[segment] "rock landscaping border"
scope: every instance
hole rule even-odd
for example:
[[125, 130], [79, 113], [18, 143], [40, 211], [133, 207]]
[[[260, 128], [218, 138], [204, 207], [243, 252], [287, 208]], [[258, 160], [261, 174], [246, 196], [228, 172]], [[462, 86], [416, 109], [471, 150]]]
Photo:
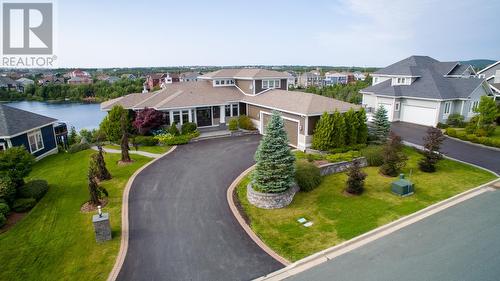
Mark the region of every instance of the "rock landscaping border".
[[292, 201], [295, 195], [299, 190], [298, 184], [295, 184], [285, 191], [280, 193], [262, 193], [254, 190], [251, 184], [247, 184], [247, 198], [250, 203], [255, 206], [259, 208], [266, 209], [274, 209], [283, 208], [289, 205]]
[[331, 163], [324, 164], [319, 166], [321, 176], [324, 176], [337, 173], [343, 172], [350, 168], [353, 164], [354, 161], [359, 161], [361, 167], [364, 167], [369, 166], [365, 157], [360, 157], [355, 159], [351, 161], [346, 161]]

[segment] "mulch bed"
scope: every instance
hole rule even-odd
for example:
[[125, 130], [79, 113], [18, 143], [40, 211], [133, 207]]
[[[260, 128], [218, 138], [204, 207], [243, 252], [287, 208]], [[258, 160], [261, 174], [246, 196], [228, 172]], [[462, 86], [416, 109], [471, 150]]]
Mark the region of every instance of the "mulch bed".
[[132, 164], [134, 161], [135, 160], [127, 161], [122, 161], [120, 160], [116, 163], [120, 166], [124, 166]]
[[[85, 202], [81, 207], [80, 211], [83, 213], [88, 213], [97, 211], [97, 207], [89, 203], [91, 202]], [[108, 199], [106, 198], [100, 200], [100, 204], [101, 208], [102, 208], [107, 205], [108, 201]]]
[[1, 229], [0, 227], [0, 233], [1, 233], [5, 232], [11, 228], [18, 222], [22, 220], [28, 213], [29, 212], [20, 213], [12, 212], [8, 215], [6, 223]]

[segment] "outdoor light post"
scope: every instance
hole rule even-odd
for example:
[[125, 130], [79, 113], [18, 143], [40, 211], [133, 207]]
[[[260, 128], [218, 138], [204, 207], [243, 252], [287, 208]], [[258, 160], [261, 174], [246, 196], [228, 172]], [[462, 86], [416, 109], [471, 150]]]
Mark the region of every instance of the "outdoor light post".
[[98, 213], [97, 215], [93, 215], [93, 222], [95, 233], [96, 238], [96, 242], [101, 242], [105, 241], [110, 240], [112, 239], [111, 232], [111, 228], [109, 220], [109, 213], [103, 213], [102, 210], [101, 206], [98, 206]]

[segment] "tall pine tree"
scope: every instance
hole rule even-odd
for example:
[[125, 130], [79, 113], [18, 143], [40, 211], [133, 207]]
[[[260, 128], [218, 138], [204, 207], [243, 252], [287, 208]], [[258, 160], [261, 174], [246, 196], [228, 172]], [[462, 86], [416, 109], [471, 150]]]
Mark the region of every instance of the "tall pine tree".
[[344, 146], [345, 142], [346, 128], [345, 124], [344, 117], [340, 112], [336, 111], [333, 115], [333, 128], [332, 139], [331, 143], [334, 148], [338, 148]]
[[357, 115], [357, 113], [351, 108], [350, 110], [345, 113], [344, 114], [345, 123], [346, 129], [345, 140], [345, 144], [349, 146], [355, 145], [357, 142], [359, 123]]
[[387, 112], [387, 110], [382, 106], [380, 106], [376, 111], [374, 117], [374, 126], [375, 134], [379, 142], [385, 142], [389, 134], [391, 124], [388, 119]]
[[295, 167], [295, 158], [288, 144], [288, 138], [285, 129], [283, 120], [281, 116], [277, 111], [273, 111], [271, 119], [266, 128], [266, 133], [263, 137], [257, 150], [255, 156], [256, 163], [256, 168], [253, 174], [253, 185], [256, 190], [266, 193], [277, 193], [285, 191], [290, 187], [294, 181]]
[[332, 116], [325, 112], [324, 112], [317, 124], [315, 128], [312, 143], [312, 148], [319, 150], [327, 150], [331, 147], [331, 143], [333, 128]]
[[359, 128], [358, 126], [357, 143], [360, 144], [365, 144], [367, 143], [368, 133], [367, 120], [366, 116], [366, 112], [364, 108], [361, 108], [360, 110], [356, 112], [357, 120], [358, 118], [358, 122]]

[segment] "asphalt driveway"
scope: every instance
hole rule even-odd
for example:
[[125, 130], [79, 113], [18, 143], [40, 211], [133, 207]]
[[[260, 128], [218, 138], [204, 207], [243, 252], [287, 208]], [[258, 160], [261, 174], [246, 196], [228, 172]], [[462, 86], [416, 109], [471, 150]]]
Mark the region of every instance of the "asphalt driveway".
[[482, 193], [476, 197], [449, 208], [409, 226], [336, 258], [312, 268], [288, 279], [296, 281], [345, 280], [353, 281], [362, 280], [469, 280], [499, 280], [500, 272], [500, 240], [497, 236], [500, 232], [500, 203], [500, 190]]
[[117, 280], [249, 280], [279, 269], [282, 265], [264, 252], [251, 240], [234, 218], [227, 203], [226, 196], [227, 188], [238, 175], [254, 163], [253, 156], [261, 136], [243, 136], [244, 137], [208, 140], [179, 147], [173, 152], [146, 168], [136, 179], [130, 191], [129, 204], [129, 223], [130, 231], [128, 251], [122, 268]]
[[[446, 155], [453, 158], [480, 166], [500, 174], [500, 151], [481, 147], [448, 138], [447, 137], [443, 143], [441, 151]], [[412, 124], [401, 122], [392, 123], [391, 129], [397, 134], [401, 136], [404, 140], [419, 145], [423, 145], [423, 141], [422, 138], [426, 135], [426, 131], [428, 127]]]

